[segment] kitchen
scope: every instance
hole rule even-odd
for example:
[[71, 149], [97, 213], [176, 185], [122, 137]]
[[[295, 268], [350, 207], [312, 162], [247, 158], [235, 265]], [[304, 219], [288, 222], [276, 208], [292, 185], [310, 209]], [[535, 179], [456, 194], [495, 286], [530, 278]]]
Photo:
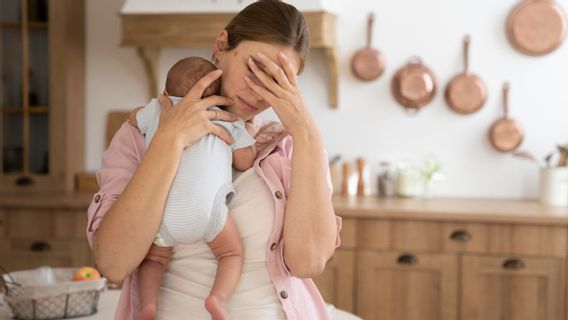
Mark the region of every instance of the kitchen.
[[[567, 23], [561, 24], [559, 44], [546, 54], [528, 55], [512, 45], [506, 31], [507, 21], [520, 0], [497, 3], [490, 1], [359, 1], [350, 2], [334, 1], [291, 1], [304, 12], [323, 12], [320, 30], [312, 29], [312, 42], [319, 40], [314, 36], [319, 30], [322, 44], [312, 49], [303, 75], [297, 78], [305, 100], [323, 134], [327, 151], [333, 163], [335, 213], [343, 217], [342, 244], [320, 279], [315, 281], [327, 302], [365, 319], [525, 319], [566, 319], [565, 275], [567, 207], [566, 177], [556, 175], [541, 188], [546, 166], [555, 167], [562, 161], [560, 148], [568, 143], [566, 122], [568, 99], [564, 74], [568, 70], [567, 47], [562, 42]], [[84, 1], [84, 34], [64, 29], [68, 43], [85, 43], [81, 61], [68, 50], [60, 52], [76, 59], [61, 71], [78, 77], [79, 81], [63, 82], [63, 89], [50, 87], [58, 104], [64, 105], [75, 126], [59, 114], [67, 134], [56, 136], [65, 142], [60, 158], [50, 158], [49, 165], [64, 173], [61, 191], [74, 191], [76, 175], [88, 177], [101, 166], [109, 113], [148, 103], [151, 89], [165, 82], [166, 70], [181, 57], [195, 55], [210, 58], [211, 50], [204, 45], [166, 45], [158, 50], [139, 50], [125, 41], [120, 13], [130, 8], [121, 0]], [[27, 180], [13, 175], [2, 180], [3, 197], [0, 206], [0, 265], [12, 267], [7, 259], [16, 257], [30, 268], [41, 261], [56, 267], [93, 262], [84, 253], [85, 210], [94, 192], [82, 198], [66, 195], [55, 199], [25, 186]], [[429, 102], [414, 112], [405, 108], [394, 98], [391, 85], [397, 71], [413, 59], [418, 57], [433, 75], [436, 91]], [[451, 79], [464, 70], [464, 36], [469, 35], [469, 68], [485, 85], [487, 98], [480, 110], [462, 115], [450, 109], [443, 93]], [[503, 84], [508, 83], [509, 116], [522, 127], [522, 143], [510, 152], [498, 152], [488, 137], [491, 125], [503, 117]], [[370, 82], [356, 78], [351, 66], [354, 54], [366, 45], [369, 13], [374, 13], [370, 45], [384, 56], [384, 73]], [[479, 270], [508, 262], [517, 271], [540, 276], [490, 286], [478, 278]], [[252, 1], [187, 1], [204, 10], [238, 10]], [[357, 158], [363, 159], [363, 185], [359, 188]], [[149, 1], [129, 1], [132, 10], [141, 10]], [[21, 251], [32, 246], [41, 258], [30, 257]], [[367, 286], [391, 289], [369, 293]], [[270, 110], [261, 115], [268, 120], [276, 117]], [[325, 23], [327, 15], [336, 16], [332, 25]], [[10, 135], [3, 130], [5, 145], [10, 145]], [[396, 286], [396, 280], [414, 282], [405, 286]], [[476, 289], [488, 293], [480, 302]], [[559, 0], [555, 3], [565, 10], [568, 3]], [[173, 9], [185, 1], [169, 1]], [[69, 246], [67, 242], [81, 239], [80, 245]], [[69, 19], [67, 23], [81, 25], [81, 21]], [[63, 251], [77, 252], [73, 259]], [[42, 237], [54, 238], [53, 242], [41, 241]], [[377, 193], [393, 196], [379, 199]], [[2, 58], [3, 69], [10, 59]], [[379, 177], [385, 178], [379, 191]], [[546, 295], [545, 303], [535, 299]], [[482, 264], [492, 257], [489, 267]], [[77, 5], [66, 10], [81, 10]], [[404, 264], [396, 267], [397, 258]], [[38, 79], [38, 71], [30, 79]]]

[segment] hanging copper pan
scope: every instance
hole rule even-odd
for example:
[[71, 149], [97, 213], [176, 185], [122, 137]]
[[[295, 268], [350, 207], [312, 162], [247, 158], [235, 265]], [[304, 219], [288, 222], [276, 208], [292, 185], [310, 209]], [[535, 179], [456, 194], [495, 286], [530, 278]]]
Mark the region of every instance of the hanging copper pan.
[[374, 14], [370, 13], [368, 17], [367, 32], [367, 42], [366, 47], [357, 51], [353, 56], [351, 65], [352, 71], [356, 78], [363, 81], [371, 81], [376, 79], [381, 76], [385, 68], [385, 58], [379, 51], [371, 47], [372, 33], [374, 18]]
[[515, 7], [510, 13], [507, 20], [506, 30], [509, 41], [513, 47], [522, 53], [533, 56], [539, 56], [547, 54], [558, 48], [562, 43], [565, 38], [567, 30], [567, 21], [565, 13], [561, 7], [553, 0], [524, 0]]
[[507, 82], [503, 86], [503, 98], [504, 116], [492, 124], [489, 133], [490, 142], [495, 149], [501, 152], [509, 152], [514, 150], [522, 143], [523, 137], [523, 133], [520, 124], [516, 121], [508, 117], [509, 108], [508, 101], [509, 85]]
[[469, 51], [470, 37], [465, 35], [463, 42], [464, 66], [464, 72], [451, 79], [446, 88], [445, 93], [445, 98], [447, 103], [452, 110], [460, 114], [471, 114], [479, 110], [485, 104], [487, 96], [487, 90], [483, 81], [477, 76], [469, 72]]
[[437, 90], [437, 81], [432, 71], [426, 66], [422, 62], [419, 58], [414, 57], [405, 65], [400, 68], [394, 75], [391, 82], [391, 90], [393, 95], [397, 102], [403, 106], [407, 111], [414, 112], [418, 111], [432, 101], [436, 94]]

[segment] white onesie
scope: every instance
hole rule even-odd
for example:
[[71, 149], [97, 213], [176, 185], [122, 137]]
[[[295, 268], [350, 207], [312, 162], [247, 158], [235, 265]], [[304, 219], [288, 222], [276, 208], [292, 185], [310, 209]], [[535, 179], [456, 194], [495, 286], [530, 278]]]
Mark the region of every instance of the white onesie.
[[[214, 134], [208, 134], [183, 151], [175, 177], [169, 192], [162, 221], [159, 232], [155, 242], [158, 246], [172, 246], [177, 243], [190, 244], [203, 239], [208, 242], [212, 241], [224, 227], [228, 211], [227, 203], [231, 200], [234, 190], [232, 184], [232, 154], [234, 150], [254, 145], [255, 141], [248, 133], [242, 120], [234, 122], [212, 121], [217, 125], [226, 129], [233, 138], [233, 144], [229, 145]], [[137, 112], [136, 119], [140, 132], [145, 135], [146, 146], [149, 145], [158, 127], [161, 104], [155, 98], [152, 101]], [[180, 97], [170, 97], [174, 105], [180, 101]], [[222, 110], [216, 106], [209, 109]]]

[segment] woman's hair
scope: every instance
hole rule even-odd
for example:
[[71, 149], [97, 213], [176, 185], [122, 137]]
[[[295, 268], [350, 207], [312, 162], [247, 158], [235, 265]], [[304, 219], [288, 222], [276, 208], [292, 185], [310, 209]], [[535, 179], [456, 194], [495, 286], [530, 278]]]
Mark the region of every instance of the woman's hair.
[[245, 40], [270, 43], [288, 46], [293, 48], [300, 56], [299, 74], [303, 71], [305, 62], [309, 49], [309, 36], [307, 24], [302, 14], [292, 5], [276, 0], [260, 0], [247, 6], [232, 19], [224, 29], [228, 31], [228, 45], [227, 50], [231, 50], [237, 47], [240, 42]]

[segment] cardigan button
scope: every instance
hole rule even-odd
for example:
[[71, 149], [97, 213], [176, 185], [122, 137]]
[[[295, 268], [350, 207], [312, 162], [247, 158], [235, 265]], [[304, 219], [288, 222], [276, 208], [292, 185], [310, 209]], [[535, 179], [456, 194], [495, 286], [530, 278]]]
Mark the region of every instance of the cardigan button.
[[276, 190], [275, 195], [277, 199], [282, 199], [282, 195], [283, 196], [281, 191], [277, 191]]
[[277, 247], [277, 243], [272, 243], [270, 247], [270, 250], [274, 251]]
[[288, 293], [286, 291], [282, 291], [281, 290], [280, 295], [283, 299], [287, 299], [288, 297]]
[[100, 193], [99, 195], [98, 193], [95, 197], [94, 201], [96, 202], [94, 203], [98, 203], [100, 201], [101, 197]]

